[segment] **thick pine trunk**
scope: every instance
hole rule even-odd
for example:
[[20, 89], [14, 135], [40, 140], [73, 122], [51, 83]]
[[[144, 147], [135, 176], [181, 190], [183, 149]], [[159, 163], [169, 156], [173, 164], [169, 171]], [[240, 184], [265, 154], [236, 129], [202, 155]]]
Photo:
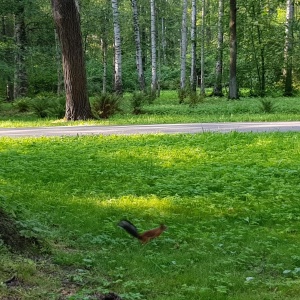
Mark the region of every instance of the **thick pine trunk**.
[[87, 90], [87, 83], [84, 58], [80, 25], [80, 18], [78, 6], [75, 0], [52, 0], [52, 5], [54, 18], [61, 46], [63, 63], [65, 89], [66, 95], [66, 105], [65, 120], [79, 120], [91, 118], [92, 116]]

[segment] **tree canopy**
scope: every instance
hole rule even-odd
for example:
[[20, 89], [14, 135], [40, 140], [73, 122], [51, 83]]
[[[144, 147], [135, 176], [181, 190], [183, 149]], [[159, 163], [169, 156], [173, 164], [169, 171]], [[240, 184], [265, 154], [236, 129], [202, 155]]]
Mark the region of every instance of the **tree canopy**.
[[[236, 17], [237, 45], [237, 63], [236, 67], [238, 88], [247, 88], [252, 95], [266, 95], [275, 88], [283, 93], [287, 89], [297, 90], [300, 72], [299, 54], [299, 25], [298, 2], [278, 0], [273, 1], [261, 0], [238, 0]], [[10, 1], [4, 0], [0, 4], [1, 29], [0, 34], [0, 97], [4, 99], [8, 94], [9, 86], [21, 84], [21, 92], [15, 96], [32, 95], [43, 92], [56, 92], [59, 84], [59, 73], [61, 62], [50, 2], [39, 0]], [[153, 70], [152, 59], [156, 56], [157, 80], [161, 89], [176, 89], [180, 87], [181, 63], [182, 1], [179, 6], [177, 0], [136, 1], [135, 25], [133, 21], [132, 1], [120, 0], [118, 4], [122, 60], [122, 86], [124, 91], [141, 90], [141, 80], [137, 73], [136, 56], [137, 47], [135, 31], [138, 25], [142, 60], [145, 82], [147, 91], [153, 84]], [[114, 63], [115, 57], [114, 30], [112, 2], [107, 0], [80, 0], [80, 7], [83, 47], [86, 64], [88, 90], [89, 94], [102, 92], [104, 82], [106, 82], [105, 90], [114, 91]], [[213, 88], [216, 84], [216, 64], [221, 52], [223, 56], [221, 81], [224, 88], [229, 84], [230, 56], [230, 9], [229, 2], [224, 2], [224, 11], [220, 21], [219, 1], [196, 1], [197, 6], [196, 23], [196, 32], [204, 31], [204, 35], [196, 34], [196, 77], [201, 78], [201, 47], [204, 54], [204, 69], [205, 87]], [[191, 52], [194, 45], [190, 34], [192, 26], [192, 1], [188, 1], [186, 26], [188, 31], [187, 40], [186, 74], [189, 80], [191, 72]], [[155, 42], [156, 51], [153, 52], [153, 39], [151, 43], [151, 5], [155, 3]], [[16, 26], [24, 22], [24, 34], [21, 42]], [[287, 86], [286, 74], [292, 75], [291, 85]], [[205, 7], [205, 17], [201, 17], [203, 4]], [[224, 32], [221, 46], [220, 43], [220, 32]], [[220, 74], [218, 74], [218, 85], [220, 82]], [[293, 5], [292, 11], [288, 5]], [[220, 31], [219, 23], [223, 27]]]

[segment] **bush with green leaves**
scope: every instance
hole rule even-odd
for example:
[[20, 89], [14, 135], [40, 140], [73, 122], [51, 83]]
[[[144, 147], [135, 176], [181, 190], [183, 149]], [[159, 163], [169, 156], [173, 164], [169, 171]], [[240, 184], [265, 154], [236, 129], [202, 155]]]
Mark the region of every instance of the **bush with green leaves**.
[[49, 100], [49, 107], [47, 110], [48, 116], [57, 118], [61, 119], [64, 117], [65, 113], [65, 104], [66, 102], [64, 97], [54, 97], [56, 98], [52, 98], [50, 102]]
[[49, 99], [43, 96], [37, 96], [31, 100], [30, 106], [32, 111], [39, 117], [44, 118], [48, 116], [48, 112], [47, 111], [49, 108]]
[[272, 113], [274, 111], [275, 107], [275, 106], [274, 102], [270, 99], [262, 99], [260, 100], [261, 106], [261, 111], [265, 113]]
[[16, 111], [23, 113], [21, 112], [26, 112], [30, 111], [30, 103], [31, 99], [27, 97], [23, 97], [25, 98], [20, 98], [16, 100], [13, 102], [13, 106], [18, 110]]
[[116, 113], [121, 111], [120, 104], [121, 106], [121, 96], [116, 94], [110, 94], [106, 93], [96, 97], [92, 103], [92, 105], [93, 113], [97, 116], [104, 119], [107, 119], [112, 116]]
[[144, 113], [143, 112], [142, 108], [145, 103], [147, 99], [147, 96], [142, 92], [135, 92], [134, 94], [133, 92], [131, 99], [130, 99], [132, 111], [132, 113], [136, 115], [140, 114]]

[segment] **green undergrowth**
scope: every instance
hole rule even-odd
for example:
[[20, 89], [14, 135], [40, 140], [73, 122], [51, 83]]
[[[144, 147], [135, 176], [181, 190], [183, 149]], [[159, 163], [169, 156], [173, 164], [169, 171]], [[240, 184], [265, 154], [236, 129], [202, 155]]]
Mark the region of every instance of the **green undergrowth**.
[[[228, 100], [225, 96], [224, 98], [206, 97], [200, 102], [194, 105], [190, 105], [187, 98], [185, 104], [179, 104], [178, 96], [176, 91], [162, 91], [160, 97], [150, 104], [145, 99], [142, 105], [138, 107], [139, 114], [132, 113], [131, 94], [125, 94], [121, 102], [120, 110], [108, 119], [104, 119], [70, 122], [66, 122], [61, 118], [42, 118], [31, 112], [18, 112], [15, 105], [10, 103], [5, 103], [0, 106], [0, 127], [28, 127], [32, 126], [91, 125], [128, 125], [135, 124], [178, 123], [205, 122], [220, 122], [283, 121], [299, 121], [300, 107], [299, 97], [258, 98], [244, 97], [239, 100]], [[91, 98], [92, 103], [95, 98]]]
[[[300, 232], [299, 180], [300, 170], [300, 133], [268, 133], [260, 134], [235, 132], [230, 134], [157, 135], [63, 137], [49, 138], [0, 139], [0, 191], [1, 207], [19, 221], [25, 236], [47, 240], [50, 250], [35, 256], [12, 254], [0, 242], [0, 299], [97, 299], [97, 295], [113, 291], [126, 299], [176, 300], [183, 299], [256, 299], [299, 299], [300, 287]], [[169, 229], [155, 240], [144, 246], [116, 225], [123, 218], [129, 219], [141, 231], [153, 228], [164, 222]], [[16, 286], [7, 286], [4, 282], [14, 275], [18, 280]]]

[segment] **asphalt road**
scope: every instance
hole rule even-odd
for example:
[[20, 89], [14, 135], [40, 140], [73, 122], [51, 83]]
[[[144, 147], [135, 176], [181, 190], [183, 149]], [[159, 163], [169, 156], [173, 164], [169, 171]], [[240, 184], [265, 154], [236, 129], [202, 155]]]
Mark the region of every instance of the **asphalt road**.
[[224, 123], [200, 123], [178, 124], [167, 124], [145, 125], [112, 126], [68, 126], [46, 127], [14, 128], [0, 128], [0, 136], [5, 137], [4, 136], [17, 138], [22, 137], [61, 136], [92, 135], [116, 135], [147, 134], [166, 133], [164, 134], [187, 133], [192, 133], [214, 132], [227, 133], [232, 131], [243, 132], [275, 132], [300, 131], [300, 122], [228, 122]]

